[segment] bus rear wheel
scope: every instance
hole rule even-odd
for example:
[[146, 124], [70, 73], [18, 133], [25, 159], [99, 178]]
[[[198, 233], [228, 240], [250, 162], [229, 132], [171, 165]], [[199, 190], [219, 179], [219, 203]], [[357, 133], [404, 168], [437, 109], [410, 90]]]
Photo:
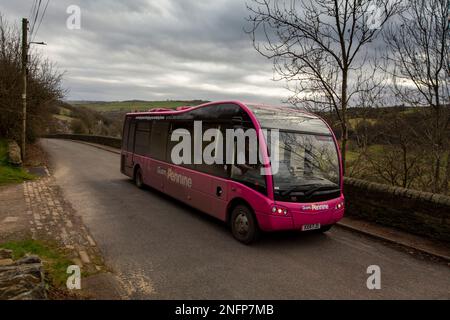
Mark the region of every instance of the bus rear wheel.
[[144, 188], [144, 184], [142, 174], [141, 168], [139, 166], [136, 170], [134, 180], [135, 184], [138, 188], [142, 189]]
[[251, 210], [247, 206], [243, 205], [237, 205], [233, 210], [231, 214], [231, 230], [234, 238], [241, 242], [245, 244], [249, 244], [257, 240], [260, 231], [256, 220]]

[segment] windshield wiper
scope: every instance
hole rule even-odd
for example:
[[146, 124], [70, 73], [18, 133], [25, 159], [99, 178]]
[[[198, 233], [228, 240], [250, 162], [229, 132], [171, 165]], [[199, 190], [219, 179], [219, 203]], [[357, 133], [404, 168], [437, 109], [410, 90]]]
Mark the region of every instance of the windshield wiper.
[[309, 197], [316, 192], [325, 188], [327, 189], [331, 188], [335, 188], [330, 190], [331, 191], [335, 192], [340, 190], [337, 184], [311, 184], [310, 185], [294, 186], [291, 187], [281, 192], [281, 196], [285, 196], [290, 194], [295, 191], [299, 191], [304, 193], [303, 194]]
[[307, 198], [310, 198], [311, 196], [319, 191], [327, 191], [327, 193], [331, 193], [335, 192], [340, 191], [340, 188], [337, 187], [337, 185], [321, 185], [323, 186], [318, 186], [305, 192], [305, 196], [307, 196]]
[[299, 187], [309, 187], [313, 185], [303, 185], [301, 186], [294, 186], [290, 187], [287, 189], [281, 192], [281, 195], [284, 196], [285, 196], [293, 192], [294, 191], [304, 191], [309, 189], [301, 188]]

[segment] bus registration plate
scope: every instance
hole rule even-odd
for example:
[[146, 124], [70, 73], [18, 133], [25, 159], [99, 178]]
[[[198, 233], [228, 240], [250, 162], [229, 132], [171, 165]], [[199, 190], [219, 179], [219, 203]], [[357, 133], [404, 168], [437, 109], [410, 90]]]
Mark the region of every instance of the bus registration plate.
[[316, 230], [321, 228], [321, 224], [306, 224], [308, 225], [303, 225], [302, 227], [302, 231], [307, 231]]

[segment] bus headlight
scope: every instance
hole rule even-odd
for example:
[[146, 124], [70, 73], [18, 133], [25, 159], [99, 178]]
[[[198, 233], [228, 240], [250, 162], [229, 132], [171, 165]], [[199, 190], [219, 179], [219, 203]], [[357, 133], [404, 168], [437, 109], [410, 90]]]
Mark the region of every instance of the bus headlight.
[[336, 205], [335, 209], [336, 207], [336, 210], [340, 210], [344, 208], [344, 202], [342, 202], [344, 201], [340, 202]]
[[288, 214], [288, 210], [284, 208], [274, 206], [273, 208], [272, 206], [272, 213], [276, 215], [282, 215], [287, 216]]

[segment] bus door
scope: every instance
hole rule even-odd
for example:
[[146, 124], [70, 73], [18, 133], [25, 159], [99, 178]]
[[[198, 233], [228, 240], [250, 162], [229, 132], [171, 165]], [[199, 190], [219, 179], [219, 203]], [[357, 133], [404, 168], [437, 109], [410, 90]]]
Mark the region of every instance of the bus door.
[[[233, 159], [233, 164], [229, 165], [229, 176], [231, 181], [237, 182], [257, 192], [267, 196], [266, 180], [266, 176], [262, 174], [262, 164], [260, 160], [258, 143], [253, 144], [246, 138], [244, 146], [239, 146], [239, 148], [244, 148], [244, 150], [239, 150], [236, 141], [232, 142], [234, 143], [232, 159]], [[242, 192], [241, 188], [232, 185], [229, 189], [231, 196], [237, 192], [238, 194]], [[238, 153], [243, 151], [245, 161], [239, 161], [238, 157]], [[244, 130], [249, 129], [244, 127]]]
[[211, 186], [211, 200], [212, 204], [211, 206], [212, 214], [218, 218], [222, 220], [226, 220], [226, 210], [228, 202], [228, 186], [227, 182], [219, 179], [214, 179], [214, 180]]
[[[225, 125], [218, 123], [220, 124], [205, 125], [204, 130], [211, 128], [218, 129], [218, 133], [221, 133], [222, 137], [223, 151], [222, 149], [223, 156], [222, 163], [216, 163], [208, 166], [207, 170], [212, 175], [210, 184], [208, 185], [209, 189], [209, 195], [211, 206], [211, 214], [220, 219], [224, 220], [226, 217], [226, 209], [228, 202], [228, 181], [226, 180], [229, 176], [230, 166], [226, 164], [225, 154], [226, 156], [225, 133]], [[220, 136], [215, 136], [214, 141], [216, 142], [215, 149], [217, 153], [219, 147], [219, 142]], [[209, 144], [210, 142], [205, 143]]]

